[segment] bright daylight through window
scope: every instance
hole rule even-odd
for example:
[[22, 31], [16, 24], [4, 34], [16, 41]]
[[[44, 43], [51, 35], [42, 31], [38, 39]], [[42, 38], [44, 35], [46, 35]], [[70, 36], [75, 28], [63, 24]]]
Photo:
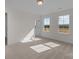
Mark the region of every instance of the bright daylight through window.
[[69, 15], [65, 15], [63, 16], [59, 16], [59, 32], [68, 33], [69, 33]]
[[44, 24], [43, 31], [45, 32], [49, 32], [50, 24], [50, 17], [46, 17], [45, 19], [44, 17]]

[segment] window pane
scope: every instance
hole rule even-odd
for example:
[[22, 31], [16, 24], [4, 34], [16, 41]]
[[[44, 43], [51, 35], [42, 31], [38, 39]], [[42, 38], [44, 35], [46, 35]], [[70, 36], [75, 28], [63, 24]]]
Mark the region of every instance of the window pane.
[[65, 15], [64, 18], [65, 19], [69, 19], [69, 15]]
[[69, 24], [69, 15], [65, 15], [67, 16], [64, 16], [64, 24]]
[[45, 19], [44, 17], [44, 26], [43, 31], [45, 32], [49, 32], [50, 24], [50, 17], [46, 17]]
[[64, 15], [66, 16], [59, 16], [59, 32], [61, 32], [68, 33], [69, 31], [69, 15]]
[[44, 25], [50, 25], [50, 17], [46, 18], [44, 20]]
[[64, 19], [64, 24], [69, 24], [69, 19]]
[[63, 24], [63, 19], [59, 19], [59, 25], [63, 25], [64, 23]]

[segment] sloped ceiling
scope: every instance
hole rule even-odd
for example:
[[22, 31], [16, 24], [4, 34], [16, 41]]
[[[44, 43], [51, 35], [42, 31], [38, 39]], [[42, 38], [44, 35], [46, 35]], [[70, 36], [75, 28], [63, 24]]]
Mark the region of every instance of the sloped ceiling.
[[33, 13], [34, 14], [43, 15], [55, 12], [64, 10], [68, 9], [73, 8], [73, 0], [44, 0], [44, 2], [43, 6], [38, 6], [36, 2], [36, 0], [5, 0], [5, 6], [6, 8], [4, 9], [9, 9], [7, 8], [11, 9], [20, 10], [26, 12]]

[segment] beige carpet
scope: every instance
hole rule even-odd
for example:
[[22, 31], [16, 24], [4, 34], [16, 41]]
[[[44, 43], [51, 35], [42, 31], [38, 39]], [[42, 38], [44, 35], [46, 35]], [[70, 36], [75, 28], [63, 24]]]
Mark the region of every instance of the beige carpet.
[[[13, 45], [9, 45], [5, 47], [5, 51], [6, 53], [5, 53], [6, 59], [73, 59], [73, 46], [71, 44], [63, 43], [63, 42], [59, 42], [54, 40], [50, 40], [50, 39], [44, 39], [44, 38], [40, 38], [41, 40], [37, 40], [32, 42], [22, 43], [21, 42], [18, 42], [19, 43], [13, 44]], [[46, 47], [49, 47], [49, 49], [43, 52], [38, 53], [31, 48], [29, 48], [37, 45], [42, 44], [42, 47], [45, 47], [46, 46]], [[53, 42], [54, 43], [54, 45], [53, 44], [48, 44], [48, 42]], [[59, 44], [59, 46], [56, 46], [56, 44]], [[55, 46], [54, 48], [53, 46]], [[39, 48], [39, 47], [36, 47]], [[47, 43], [47, 44], [46, 43]], [[53, 46], [52, 45], [53, 45]], [[51, 46], [52, 46], [52, 47]], [[41, 48], [42, 49], [42, 48]], [[44, 49], [44, 48], [43, 48]], [[51, 49], [50, 49], [51, 48]], [[41, 50], [42, 51], [42, 50]]]

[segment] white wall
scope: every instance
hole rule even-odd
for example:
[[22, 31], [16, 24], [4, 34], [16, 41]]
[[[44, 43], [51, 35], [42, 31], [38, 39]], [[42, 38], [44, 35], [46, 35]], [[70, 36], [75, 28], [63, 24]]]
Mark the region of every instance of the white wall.
[[[51, 16], [51, 23], [50, 28], [50, 32], [44, 32], [42, 31], [43, 25], [43, 19], [45, 16], [44, 16], [42, 17], [41, 18], [41, 19], [37, 21], [36, 32], [36, 36], [48, 37], [46, 38], [48, 38], [57, 40], [62, 41], [69, 43], [73, 43], [73, 9], [68, 9], [70, 10], [65, 10], [60, 12], [52, 13], [48, 15], [45, 15], [47, 16]], [[58, 17], [62, 15], [66, 15], [69, 14], [70, 16], [70, 23], [69, 28], [70, 26], [70, 30], [69, 34], [59, 33], [58, 30]]]
[[17, 10], [9, 9], [5, 11], [7, 12], [7, 14], [8, 18], [7, 16], [8, 24], [8, 45], [11, 44], [13, 44], [20, 41], [24, 39], [24, 37], [28, 34], [31, 29], [32, 31], [33, 26], [34, 28], [35, 22], [35, 18], [36, 20], [38, 16], [34, 15], [34, 14], [22, 12]]

